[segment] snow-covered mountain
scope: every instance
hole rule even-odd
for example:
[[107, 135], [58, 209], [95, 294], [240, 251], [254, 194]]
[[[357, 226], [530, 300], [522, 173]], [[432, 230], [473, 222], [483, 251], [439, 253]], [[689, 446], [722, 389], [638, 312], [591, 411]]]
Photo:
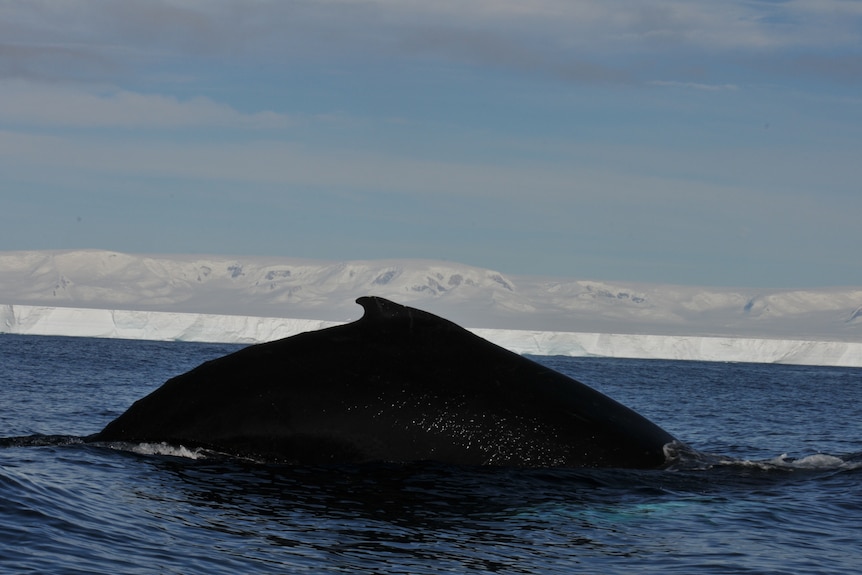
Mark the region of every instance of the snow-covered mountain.
[[0, 252], [0, 297], [8, 302], [41, 305], [90, 307], [307, 318], [346, 321], [361, 316], [361, 309], [353, 301], [361, 295], [381, 295], [408, 304], [464, 307], [479, 317], [493, 317], [496, 310], [505, 311], [523, 299], [513, 285], [499, 273], [455, 263], [390, 260], [372, 261], [326, 262], [286, 258], [230, 258], [215, 256], [144, 256], [90, 250], [65, 252]]
[[617, 333], [766, 337], [862, 341], [862, 287], [803, 290], [777, 290], [716, 288], [515, 276], [452, 262], [417, 260], [387, 260], [330, 262], [285, 258], [201, 256], [146, 256], [94, 250], [0, 252], [0, 303], [45, 306], [182, 312], [347, 321], [360, 317], [362, 309], [353, 302], [361, 295], [377, 295], [436, 313], [467, 327]]
[[[34, 334], [41, 329], [56, 333], [141, 337], [163, 334], [166, 339], [213, 339], [221, 329], [227, 341], [258, 341], [359, 318], [363, 310], [353, 301], [361, 295], [378, 295], [435, 313], [471, 329], [486, 330], [483, 335], [508, 343], [509, 348], [532, 353], [563, 353], [569, 347], [581, 352], [641, 357], [703, 357], [736, 360], [798, 357], [799, 343], [830, 342], [849, 344], [825, 351], [803, 351], [806, 358], [818, 353], [842, 357], [839, 364], [857, 365], [853, 354], [862, 354], [862, 288], [795, 290], [734, 289], [515, 276], [452, 262], [417, 260], [386, 260], [331, 262], [286, 258], [203, 256], [146, 256], [95, 250], [63, 251], [0, 252], [0, 330]], [[756, 344], [752, 341], [796, 341], [792, 352], [781, 346]], [[734, 345], [762, 349], [750, 358], [732, 350]], [[632, 340], [631, 335], [652, 336]]]

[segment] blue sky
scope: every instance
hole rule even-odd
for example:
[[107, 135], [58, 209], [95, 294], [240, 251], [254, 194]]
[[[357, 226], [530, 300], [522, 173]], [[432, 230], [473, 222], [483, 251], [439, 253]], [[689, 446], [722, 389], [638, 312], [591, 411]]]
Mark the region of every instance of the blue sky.
[[464, 262], [509, 273], [648, 282], [771, 287], [862, 286], [862, 0], [595, 0], [284, 1], [178, 0], [0, 0], [0, 250], [98, 248], [141, 253], [194, 253], [289, 256], [326, 259], [429, 258]]

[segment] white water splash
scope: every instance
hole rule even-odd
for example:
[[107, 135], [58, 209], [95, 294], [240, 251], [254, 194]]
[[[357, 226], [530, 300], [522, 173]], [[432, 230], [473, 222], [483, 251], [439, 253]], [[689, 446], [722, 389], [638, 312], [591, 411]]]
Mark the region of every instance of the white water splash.
[[823, 471], [838, 470], [852, 470], [862, 468], [862, 460], [855, 456], [846, 459], [833, 455], [822, 453], [818, 453], [799, 458], [794, 458], [785, 453], [767, 460], [758, 460], [742, 459], [711, 453], [700, 452], [678, 441], [663, 446], [668, 463], [667, 468], [674, 470], [685, 469], [689, 470], [700, 469], [710, 469], [716, 467], [730, 467], [753, 468], [765, 471], [778, 470], [819, 470]]
[[848, 462], [838, 457], [828, 454], [818, 453], [797, 459], [790, 457], [785, 453], [766, 462], [767, 464], [782, 468], [795, 469], [811, 469], [822, 470], [855, 469], [862, 466], [862, 462]]
[[149, 443], [129, 444], [127, 449], [135, 453], [143, 455], [156, 455], [177, 457], [195, 460], [208, 458], [203, 449], [198, 448], [192, 449], [187, 448], [181, 445], [177, 446], [171, 445], [164, 442], [158, 443]]

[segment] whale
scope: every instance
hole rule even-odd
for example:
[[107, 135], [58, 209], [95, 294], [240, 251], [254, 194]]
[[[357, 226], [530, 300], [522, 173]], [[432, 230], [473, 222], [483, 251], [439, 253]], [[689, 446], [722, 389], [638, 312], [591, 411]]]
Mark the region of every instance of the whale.
[[430, 461], [450, 464], [537, 467], [657, 468], [667, 464], [666, 449], [676, 438], [641, 415], [579, 381], [494, 344], [444, 318], [376, 296], [357, 298], [365, 313], [353, 322], [250, 346], [208, 362], [170, 379], [87, 439], [91, 442], [159, 442], [264, 462], [311, 465]]

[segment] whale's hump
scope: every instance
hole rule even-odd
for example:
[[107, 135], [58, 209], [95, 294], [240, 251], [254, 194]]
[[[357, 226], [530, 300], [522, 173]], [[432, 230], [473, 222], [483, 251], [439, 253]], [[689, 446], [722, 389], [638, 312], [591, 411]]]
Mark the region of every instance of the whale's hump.
[[638, 414], [576, 380], [502, 348], [439, 316], [372, 295], [355, 300], [364, 308], [364, 316], [355, 322], [252, 346], [208, 362], [171, 380], [140, 400], [91, 439], [102, 441], [162, 441], [172, 444], [209, 447], [224, 452], [270, 460], [302, 463], [431, 460], [453, 463], [528, 466], [584, 466], [655, 467], [665, 463], [664, 446], [675, 438]]

